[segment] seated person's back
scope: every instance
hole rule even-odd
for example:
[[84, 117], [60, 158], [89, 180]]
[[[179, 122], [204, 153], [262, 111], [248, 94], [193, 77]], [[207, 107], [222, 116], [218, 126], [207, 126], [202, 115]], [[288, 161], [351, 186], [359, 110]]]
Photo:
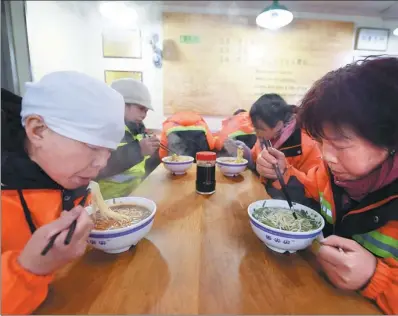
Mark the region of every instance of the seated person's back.
[[[169, 117], [163, 124], [163, 128], [161, 138], [161, 143], [168, 147], [174, 152], [180, 155], [187, 155], [195, 158], [197, 152], [202, 151], [214, 150], [214, 139], [204, 119], [197, 113], [187, 111], [189, 112], [179, 112]], [[163, 158], [171, 154], [160, 147], [159, 152], [160, 158]]]
[[245, 109], [240, 109], [235, 111], [232, 116], [222, 121], [222, 127], [217, 137], [215, 147], [221, 156], [225, 155], [229, 155], [227, 151], [224, 147], [225, 141], [229, 139], [241, 141], [249, 148], [252, 149], [256, 142], [257, 138], [253, 125], [251, 121], [249, 113]]

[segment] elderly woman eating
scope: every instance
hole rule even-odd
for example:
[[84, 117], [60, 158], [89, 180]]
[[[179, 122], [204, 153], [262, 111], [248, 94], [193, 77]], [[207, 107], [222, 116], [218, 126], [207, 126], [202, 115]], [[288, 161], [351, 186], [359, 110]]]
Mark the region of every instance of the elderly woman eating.
[[321, 246], [317, 256], [319, 262], [327, 276], [334, 285], [342, 289], [359, 291], [364, 296], [375, 301], [386, 314], [398, 314], [398, 125], [398, 58], [381, 58], [348, 65], [327, 74], [317, 82], [313, 86], [303, 99], [300, 119], [302, 126], [319, 144], [324, 161], [305, 174], [289, 166], [283, 154], [275, 149], [263, 150], [257, 164], [257, 171], [266, 178], [276, 178], [271, 164], [277, 163], [284, 175], [289, 187], [300, 186], [307, 197], [314, 199], [320, 204], [320, 213], [324, 216], [326, 223], [323, 233], [326, 238], [321, 241]]

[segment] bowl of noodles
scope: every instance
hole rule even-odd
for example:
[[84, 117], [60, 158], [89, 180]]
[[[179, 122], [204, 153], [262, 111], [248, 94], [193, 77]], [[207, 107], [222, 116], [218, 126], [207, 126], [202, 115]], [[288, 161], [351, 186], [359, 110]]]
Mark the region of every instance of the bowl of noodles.
[[325, 223], [323, 218], [318, 212], [298, 203], [293, 203], [293, 208], [295, 212], [297, 219], [293, 216], [293, 212], [289, 208], [287, 201], [283, 200], [264, 200], [257, 201], [249, 205], [248, 209], [248, 213], [253, 231], [262, 242], [269, 248], [274, 251], [281, 253], [289, 252], [292, 253], [306, 248], [311, 245], [314, 239], [321, 235]]
[[233, 157], [218, 157], [216, 161], [218, 167], [223, 174], [228, 177], [233, 177], [237, 176], [245, 170], [249, 162], [245, 159], [238, 160], [237, 158]]
[[170, 171], [172, 174], [177, 175], [181, 175], [185, 174], [188, 169], [193, 165], [194, 159], [194, 158], [190, 156], [178, 155], [171, 155], [173, 156], [169, 156], [162, 158], [162, 161], [166, 169]]
[[85, 209], [91, 217], [95, 225], [88, 238], [88, 242], [94, 247], [107, 253], [120, 253], [126, 251], [136, 244], [148, 234], [152, 227], [157, 208], [155, 203], [149, 199], [138, 197], [124, 197], [107, 200], [103, 200], [98, 188], [95, 190], [92, 189], [92, 196], [93, 204]]
[[237, 156], [235, 157], [220, 157], [216, 159], [216, 162], [218, 167], [223, 174], [228, 177], [233, 177], [237, 176], [247, 168], [248, 162], [247, 160], [243, 158], [243, 148], [238, 146], [237, 151]]

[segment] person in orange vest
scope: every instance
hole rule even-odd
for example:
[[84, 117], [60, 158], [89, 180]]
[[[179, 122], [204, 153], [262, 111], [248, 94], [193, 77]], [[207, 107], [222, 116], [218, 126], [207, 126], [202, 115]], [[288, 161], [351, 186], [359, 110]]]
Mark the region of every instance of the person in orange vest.
[[220, 152], [220, 155], [223, 155], [227, 152], [224, 146], [225, 141], [230, 140], [236, 140], [241, 141], [247, 146], [251, 149], [254, 145], [256, 143], [257, 137], [248, 112], [244, 109], [240, 109], [235, 111], [232, 116], [222, 121], [222, 127], [216, 138], [215, 149]]
[[302, 100], [302, 112], [299, 118], [308, 134], [318, 141], [322, 152], [323, 162], [312, 168], [306, 173], [291, 167], [283, 152], [275, 149], [262, 152], [258, 160], [257, 169], [260, 174], [268, 178], [276, 178], [272, 165], [277, 163], [289, 189], [299, 187], [304, 195], [318, 203], [317, 209], [326, 221], [323, 233], [326, 238], [321, 243], [317, 258], [323, 270], [335, 286], [344, 290], [352, 290], [357, 291], [367, 298], [375, 301], [385, 314], [398, 314], [398, 126], [396, 122], [398, 115], [398, 58], [381, 58], [351, 64], [329, 73], [315, 83]]
[[[89, 202], [88, 184], [106, 164], [112, 150], [116, 149], [124, 134], [124, 102], [122, 96], [104, 83], [81, 73], [69, 71], [49, 73], [36, 83], [29, 83], [23, 98], [2, 89], [1, 118], [1, 138], [2, 160], [1, 165], [2, 209], [1, 238], [2, 299], [1, 314], [31, 314], [46, 298], [49, 286], [57, 270], [85, 253], [88, 236], [94, 225], [88, 214], [80, 204], [85, 196]], [[52, 237], [59, 233], [53, 246], [44, 256], [42, 252]], [[67, 241], [66, 237], [70, 226], [75, 219], [77, 223], [72, 239]]]
[[[316, 142], [303, 131], [297, 123], [296, 116], [298, 107], [287, 104], [285, 100], [277, 94], [265, 94], [258, 99], [252, 106], [250, 110], [250, 117], [256, 131], [257, 137], [257, 142], [251, 150], [246, 146], [244, 146], [244, 156], [249, 162], [249, 168], [255, 171], [257, 158], [265, 147], [264, 141], [270, 141], [273, 147], [278, 149], [285, 154], [287, 160], [292, 167], [305, 173], [314, 166], [321, 162], [321, 155]], [[284, 198], [279, 190], [279, 182], [272, 178], [268, 178], [263, 176], [262, 180], [265, 184], [267, 192], [272, 198]], [[296, 202], [310, 206], [308, 199], [302, 198]], [[230, 151], [236, 150], [236, 144], [226, 144]]]
[[[180, 155], [187, 155], [195, 158], [198, 151], [204, 151], [213, 150], [215, 145], [215, 140], [207, 124], [204, 120], [198, 113], [189, 111], [185, 112], [179, 112], [169, 117], [163, 124], [160, 143]], [[159, 150], [159, 155], [161, 159], [171, 154], [161, 147]]]

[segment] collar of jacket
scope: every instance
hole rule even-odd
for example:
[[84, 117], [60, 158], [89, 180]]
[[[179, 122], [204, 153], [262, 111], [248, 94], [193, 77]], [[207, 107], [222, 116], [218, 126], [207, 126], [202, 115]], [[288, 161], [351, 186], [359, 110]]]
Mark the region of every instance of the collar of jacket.
[[130, 134], [135, 135], [141, 134], [145, 133], [145, 125], [142, 123], [131, 122], [125, 121], [125, 124], [130, 133]]
[[335, 203], [336, 218], [335, 233], [340, 236], [345, 237], [350, 237], [356, 234], [361, 234], [378, 229], [384, 226], [388, 222], [394, 220], [398, 220], [398, 212], [396, 212], [398, 205], [398, 180], [378, 190], [367, 195], [364, 199], [359, 202], [353, 202], [348, 212], [344, 212], [342, 208], [342, 202], [345, 191], [334, 183], [333, 175], [330, 175], [330, 179], [332, 187], [333, 197]]
[[291, 157], [300, 156], [302, 153], [302, 133], [301, 128], [297, 127], [290, 137], [283, 143], [279, 149], [280, 151], [284, 153], [286, 157]]
[[1, 175], [2, 190], [34, 189], [62, 189], [62, 187], [50, 178], [36, 163], [32, 161], [26, 153], [6, 152], [2, 152]]

